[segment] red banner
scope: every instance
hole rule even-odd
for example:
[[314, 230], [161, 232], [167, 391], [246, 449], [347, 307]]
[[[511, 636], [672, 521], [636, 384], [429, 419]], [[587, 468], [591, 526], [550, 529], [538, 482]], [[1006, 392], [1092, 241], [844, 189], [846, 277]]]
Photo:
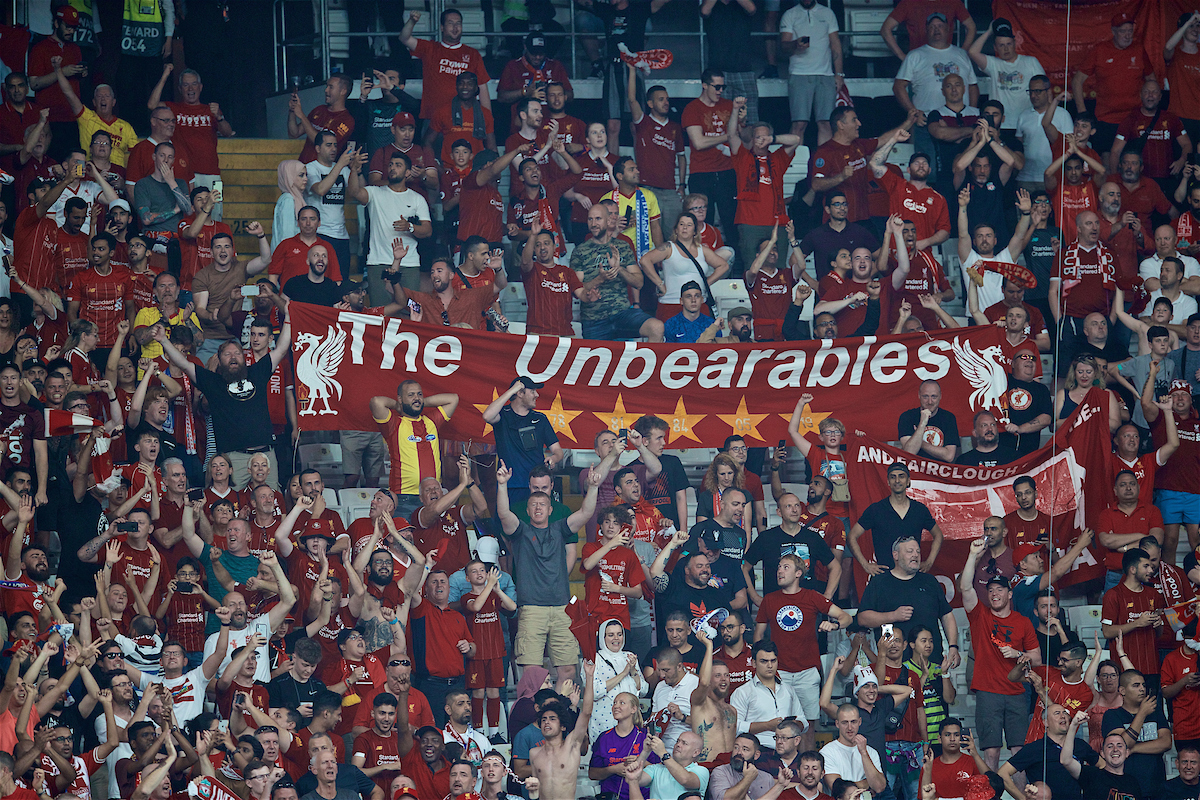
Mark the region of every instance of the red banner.
[[[1144, 46], [1156, 73], [1161, 77], [1165, 72], [1162, 54], [1164, 42], [1176, 29], [1174, 24], [1183, 9], [1183, 0], [1074, 0], [1070, 3], [1051, 0], [993, 0], [993, 18], [1004, 18], [1012, 21], [1018, 53], [1036, 57], [1056, 87], [1069, 86], [1070, 79], [1090, 48], [1095, 45], [1112, 39], [1111, 19], [1122, 12], [1134, 15], [1136, 29], [1134, 42]], [[1090, 96], [1102, 88], [1089, 81], [1085, 88]]]
[[[958, 465], [921, 458], [871, 439], [851, 439], [846, 455], [848, 479], [851, 487], [851, 519], [858, 519], [870, 503], [890, 496], [885, 474], [888, 465], [902, 460], [911, 470], [910, 497], [927, 504], [945, 538], [933, 570], [952, 605], [960, 605], [957, 582], [972, 539], [980, 538], [986, 516], [1004, 516], [1017, 508], [1012, 483], [1018, 476], [1029, 475], [1037, 484], [1039, 509], [1053, 518], [1055, 559], [1062, 557], [1083, 528], [1095, 529], [1099, 514], [1108, 506], [1112, 491], [1107, 395], [1094, 388], [1046, 446], [1014, 463], [993, 468]], [[1058, 584], [1060, 588], [1104, 575], [1101, 547], [1095, 541]], [[868, 535], [858, 541], [865, 557], [874, 555]], [[865, 585], [866, 575], [855, 561], [858, 587]], [[926, 533], [924, 550], [927, 557], [931, 537]]]
[[918, 389], [923, 380], [938, 380], [942, 390], [941, 406], [956, 415], [962, 434], [970, 432], [974, 414], [981, 409], [998, 409], [1007, 384], [997, 326], [983, 326], [901, 336], [733, 345], [675, 345], [600, 341], [492, 333], [411, 322], [404, 319], [295, 303], [290, 306], [300, 427], [307, 430], [375, 430], [367, 401], [374, 395], [395, 397], [401, 379], [419, 380], [426, 396], [440, 392], [458, 392], [462, 401], [442, 436], [452, 440], [486, 440], [492, 429], [482, 421], [482, 411], [521, 374], [545, 384], [540, 405], [565, 447], [591, 448], [596, 432], [628, 428], [643, 414], [655, 414], [670, 423], [669, 448], [718, 447], [735, 432], [761, 447], [788, 438], [787, 427], [798, 395], [808, 391], [817, 397], [813, 405], [827, 411], [805, 415], [804, 430], [816, 432], [819, 421], [834, 414], [852, 431], [858, 429], [880, 439], [895, 439], [900, 414], [918, 405]]

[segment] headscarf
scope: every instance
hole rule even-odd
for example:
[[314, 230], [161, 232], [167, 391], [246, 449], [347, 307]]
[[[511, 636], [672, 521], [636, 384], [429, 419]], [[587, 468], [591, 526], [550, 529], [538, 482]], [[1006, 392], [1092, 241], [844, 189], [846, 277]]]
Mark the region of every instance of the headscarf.
[[538, 666], [527, 666], [524, 671], [517, 685], [517, 700], [528, 698], [532, 699], [536, 692], [540, 690], [545, 680], [549, 675], [549, 671], [542, 667]]
[[294, 178], [297, 174], [296, 167], [300, 167], [301, 171], [305, 169], [303, 163], [295, 159], [288, 159], [283, 161], [278, 165], [277, 172], [278, 187], [281, 194], [288, 194], [292, 196], [295, 204], [293, 218], [298, 217], [299, 212], [306, 204], [302, 191], [296, 188]]
[[[623, 632], [625, 628], [619, 619], [611, 618], [604, 621], [599, 627], [597, 638], [597, 658], [603, 658], [608, 665], [619, 675], [623, 668], [628, 655], [622, 650], [613, 650], [608, 647], [605, 638], [605, 633], [610, 624], [614, 623], [622, 627]], [[614, 656], [619, 659], [615, 664], [613, 660]]]

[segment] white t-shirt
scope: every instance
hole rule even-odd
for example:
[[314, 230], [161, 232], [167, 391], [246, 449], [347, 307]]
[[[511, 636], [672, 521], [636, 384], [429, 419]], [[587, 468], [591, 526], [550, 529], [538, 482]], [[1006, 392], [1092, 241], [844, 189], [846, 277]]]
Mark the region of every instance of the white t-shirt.
[[[1186, 325], [1189, 317], [1198, 311], [1197, 301], [1194, 297], [1181, 293], [1178, 299], [1172, 300], [1172, 311], [1171, 324], [1180, 325]], [[1153, 305], [1158, 298], [1164, 296], [1161, 289], [1151, 293], [1146, 309], [1147, 313], [1153, 310]]]
[[306, 165], [308, 182], [304, 197], [306, 203], [318, 209], [320, 216], [320, 223], [316, 233], [332, 238], [341, 239], [349, 239], [345, 223], [346, 186], [350, 175], [348, 167], [344, 167], [324, 196], [317, 195], [312, 189], [318, 183], [325, 179], [332, 171], [332, 167], [325, 167], [315, 160]]
[[419, 266], [420, 260], [417, 251], [417, 241], [410, 232], [398, 232], [392, 227], [396, 220], [416, 218], [421, 221], [427, 221], [431, 219], [427, 202], [418, 192], [408, 188], [403, 192], [396, 192], [387, 186], [369, 186], [364, 188], [369, 195], [368, 211], [371, 225], [370, 253], [367, 263], [371, 265], [390, 265], [392, 261], [392, 240], [399, 237], [408, 249], [401, 266], [410, 267]]
[[80, 232], [91, 235], [91, 224], [92, 208], [102, 192], [100, 185], [93, 180], [82, 180], [77, 191], [68, 186], [49, 210], [54, 217], [58, 225], [62, 227], [65, 220], [65, 206], [67, 201], [72, 198], [79, 198], [87, 204], [87, 215]]
[[991, 81], [990, 97], [1003, 103], [1005, 119], [1001, 128], [1015, 129], [1017, 120], [1024, 111], [1032, 108], [1027, 91], [1029, 82], [1035, 76], [1046, 73], [1036, 57], [1025, 55], [1018, 55], [1015, 61], [1010, 63], [992, 56], [986, 56], [986, 67], [985, 72]]
[[[115, 766], [119, 760], [133, 757], [132, 747], [126, 742], [120, 742], [106, 760], [105, 767], [108, 778], [108, 787], [103, 797], [112, 800], [120, 797], [120, 791], [118, 783], [115, 777]], [[102, 712], [96, 719], [94, 723], [98, 741], [102, 744], [107, 743], [107, 728], [105, 716]], [[118, 729], [124, 729], [136, 719], [126, 723], [121, 717], [117, 715], [116, 722]], [[100, 800], [98, 797], [93, 800]]]
[[833, 75], [832, 51], [829, 36], [840, 31], [836, 17], [828, 7], [818, 4], [807, 10], [798, 3], [783, 14], [780, 24], [780, 31], [792, 34], [797, 41], [804, 36], [810, 37], [810, 45], [802, 54], [798, 51], [791, 56], [789, 62], [789, 75], [816, 75], [829, 76]]
[[947, 74], [959, 74], [968, 86], [977, 85], [974, 67], [966, 51], [956, 46], [950, 46], [944, 49], [935, 49], [927, 44], [909, 52], [895, 78], [910, 81], [912, 101], [916, 108], [926, 113], [938, 108], [946, 102], [941, 90], [942, 81]]
[[201, 666], [183, 674], [177, 678], [169, 679], [162, 676], [150, 676], [143, 673], [138, 689], [143, 690], [152, 683], [161, 683], [170, 690], [174, 699], [175, 716], [181, 728], [204, 710], [207, 686], [212, 680], [204, 675], [203, 664]]
[[[864, 780], [866, 775], [861, 756], [856, 747], [849, 747], [841, 743], [837, 738], [819, 749], [825, 760], [825, 774], [831, 773], [840, 776], [843, 780], [854, 782]], [[875, 767], [881, 771], [881, 764], [879, 756], [876, 750], [868, 746], [867, 751]]]
[[[1163, 259], [1156, 254], [1144, 259], [1139, 266], [1139, 275], [1143, 280], [1153, 278], [1157, 280], [1161, 279], [1161, 270]], [[1184, 278], [1200, 276], [1200, 262], [1194, 257], [1182, 254], [1177, 251], [1175, 257], [1180, 259], [1184, 266]]]
[[[262, 632], [269, 638], [271, 633], [269, 616], [264, 614], [249, 620], [245, 628], [241, 630], [230, 629], [227, 651], [216, 673], [221, 674], [231, 661], [233, 652], [247, 644], [250, 638], [257, 632]], [[264, 644], [257, 651], [258, 660], [254, 679], [267, 684], [270, 680], [270, 660], [268, 645]], [[203, 653], [205, 659], [215, 651], [220, 632], [210, 634], [206, 640]]]
[[[1053, 155], [1050, 143], [1042, 126], [1043, 113], [1030, 108], [1017, 117], [1016, 135], [1022, 142], [1024, 147], [1025, 165], [1017, 175], [1017, 181], [1043, 184], [1045, 171], [1053, 161]], [[1054, 112], [1053, 121], [1054, 127], [1063, 134], [1073, 133], [1073, 122], [1069, 113], [1060, 106]]]
[[[999, 273], [992, 271], [983, 272], [984, 280], [984, 285], [978, 288], [978, 299], [980, 310], [982, 311], [1003, 300], [1003, 288], [1004, 278]], [[966, 260], [962, 262], [964, 284], [963, 289], [965, 293], [965, 281], [971, 279], [965, 275], [965, 269], [972, 266], [983, 258], [972, 248]], [[995, 253], [986, 260], [1003, 262], [1016, 264], [1016, 261], [1006, 246], [1001, 252]]]
[[[686, 717], [690, 712], [690, 699], [692, 691], [698, 687], [698, 677], [689, 671], [676, 686], [670, 686], [664, 681], [660, 681], [654, 690], [652, 709], [655, 714], [666, 709], [670, 703], [675, 703]], [[661, 735], [668, 752], [672, 750], [676, 741], [681, 734], [691, 729], [687, 724], [673, 718]]]

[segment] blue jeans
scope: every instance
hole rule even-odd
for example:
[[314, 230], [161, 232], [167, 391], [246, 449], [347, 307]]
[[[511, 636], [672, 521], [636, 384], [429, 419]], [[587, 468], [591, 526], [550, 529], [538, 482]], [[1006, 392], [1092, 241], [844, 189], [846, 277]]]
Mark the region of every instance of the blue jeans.
[[1123, 580], [1123, 573], [1119, 571], [1106, 570], [1105, 581], [1102, 595], [1118, 585]]
[[640, 327], [653, 317], [636, 307], [630, 307], [606, 319], [582, 323], [583, 338], [608, 341], [640, 338]]

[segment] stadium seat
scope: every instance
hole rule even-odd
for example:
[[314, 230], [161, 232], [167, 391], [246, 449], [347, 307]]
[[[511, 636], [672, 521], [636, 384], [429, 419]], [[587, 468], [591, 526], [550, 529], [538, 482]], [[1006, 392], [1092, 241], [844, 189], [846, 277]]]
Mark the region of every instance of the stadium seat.
[[744, 281], [735, 279], [723, 279], [710, 286], [714, 298], [718, 304], [719, 309], [713, 311], [720, 316], [724, 316], [731, 309], [738, 306], [749, 306], [749, 296]]
[[316, 444], [303, 444], [299, 446], [299, 456], [302, 467], [320, 471], [325, 482], [329, 483], [331, 478], [336, 476], [338, 482], [342, 481], [342, 464], [343, 458], [340, 444], [334, 443], [320, 443]]

